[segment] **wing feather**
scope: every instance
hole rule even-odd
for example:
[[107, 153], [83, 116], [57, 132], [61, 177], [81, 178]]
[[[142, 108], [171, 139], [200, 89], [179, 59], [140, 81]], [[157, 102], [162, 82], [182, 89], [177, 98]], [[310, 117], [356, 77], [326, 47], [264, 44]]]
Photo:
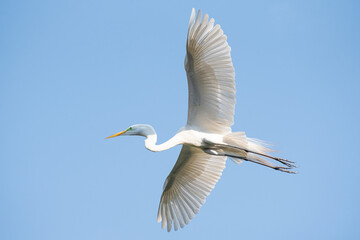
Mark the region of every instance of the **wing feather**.
[[231, 131], [231, 126], [233, 122], [234, 111], [236, 102], [235, 97], [236, 90], [235, 85], [235, 74], [231, 58], [231, 49], [228, 45], [226, 36], [219, 25], [214, 25], [214, 19], [209, 19], [207, 13], [203, 19], [200, 9], [196, 17], [194, 8], [190, 17], [187, 42], [186, 47], [187, 53], [185, 59], [185, 68], [187, 73], [189, 92], [189, 105], [187, 126], [206, 132], [223, 134]]
[[176, 163], [166, 180], [164, 186], [164, 190], [160, 202], [158, 213], [158, 222], [162, 221], [162, 227], [163, 229], [166, 225], [169, 232], [173, 226], [176, 231], [179, 227], [183, 228], [199, 211], [200, 207], [205, 203], [207, 197], [220, 177], [225, 166], [226, 157], [213, 156], [207, 154], [200, 149], [190, 146], [184, 145]]
[[[196, 16], [194, 8], [192, 9], [189, 24], [186, 48], [185, 67], [187, 74], [189, 93], [189, 105], [187, 126], [202, 132], [225, 134], [230, 132], [233, 121], [235, 102], [235, 74], [230, 53], [231, 49], [228, 45], [226, 36], [219, 25], [214, 25], [214, 19], [206, 14], [203, 18], [200, 10]], [[221, 176], [225, 165], [226, 157], [209, 155], [198, 148], [187, 145], [183, 145], [178, 159], [169, 175], [165, 181], [159, 207], [157, 220], [162, 223], [162, 228], [167, 227], [167, 230], [183, 228], [198, 213], [200, 208], [205, 202], [207, 197]]]

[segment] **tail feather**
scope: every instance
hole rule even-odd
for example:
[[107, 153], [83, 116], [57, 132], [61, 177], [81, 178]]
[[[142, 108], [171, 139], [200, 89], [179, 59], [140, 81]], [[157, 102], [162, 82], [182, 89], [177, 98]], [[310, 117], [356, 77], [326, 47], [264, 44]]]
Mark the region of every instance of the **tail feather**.
[[[284, 172], [289, 173], [295, 174], [296, 172], [290, 170], [296, 167], [293, 162], [288, 160], [272, 156], [269, 153], [274, 151], [264, 145], [269, 145], [262, 141], [257, 139], [247, 138], [244, 132], [235, 132], [224, 136], [223, 140], [223, 144], [214, 143], [205, 139], [203, 141], [211, 146], [211, 147], [203, 149], [204, 151], [212, 155], [225, 156], [229, 157], [233, 161], [238, 164], [242, 163], [244, 160], [253, 162], [277, 170]], [[274, 160], [286, 166], [278, 166], [274, 164], [274, 162], [267, 160], [269, 159]]]
[[229, 134], [225, 136], [223, 140], [227, 144], [226, 149], [227, 154], [231, 160], [238, 164], [242, 163], [244, 160], [253, 162], [262, 165], [276, 169], [280, 167], [276, 165], [272, 162], [267, 159], [272, 159], [280, 162], [290, 168], [295, 167], [291, 162], [287, 160], [274, 157], [269, 154], [272, 152], [274, 152], [274, 150], [268, 148], [269, 144], [264, 141], [252, 138], [247, 138], [245, 132], [235, 132]]
[[[274, 151], [264, 146], [268, 145], [270, 145], [265, 142], [257, 139], [251, 138], [247, 138], [245, 132], [234, 132], [229, 134], [224, 137], [224, 142], [230, 145], [245, 150], [241, 150], [237, 149], [236, 151], [236, 155], [241, 158], [245, 160], [250, 160], [260, 162], [267, 165], [272, 165], [272, 162], [268, 161], [262, 157], [256, 154], [257, 153], [264, 155], [268, 155], [269, 153]], [[234, 158], [230, 157], [231, 160], [238, 164], [242, 163], [243, 161], [238, 158]]]
[[[233, 146], [236, 146], [240, 148], [247, 149], [248, 145], [248, 142], [245, 132], [234, 132], [229, 134], [224, 137], [224, 142]], [[247, 152], [243, 151], [239, 151], [237, 155], [239, 156], [239, 158], [229, 157], [231, 160], [237, 164], [240, 164], [244, 161], [241, 159], [246, 159], [247, 155]]]

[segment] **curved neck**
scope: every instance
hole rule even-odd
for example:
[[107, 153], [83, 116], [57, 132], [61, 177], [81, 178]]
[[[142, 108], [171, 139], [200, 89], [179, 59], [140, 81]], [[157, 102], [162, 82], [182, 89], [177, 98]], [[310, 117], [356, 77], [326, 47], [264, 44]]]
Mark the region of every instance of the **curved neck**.
[[145, 147], [149, 150], [155, 152], [163, 151], [171, 148], [182, 143], [178, 137], [176, 135], [167, 141], [159, 145], [156, 145], [157, 140], [157, 136], [156, 133], [153, 134], [145, 136], [146, 138], [145, 143]]

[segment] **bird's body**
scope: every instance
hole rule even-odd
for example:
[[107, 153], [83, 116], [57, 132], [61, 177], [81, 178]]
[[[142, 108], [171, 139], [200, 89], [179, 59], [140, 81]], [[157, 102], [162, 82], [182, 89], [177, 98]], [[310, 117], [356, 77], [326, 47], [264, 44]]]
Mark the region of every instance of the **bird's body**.
[[[193, 8], [190, 19], [186, 48], [185, 67], [187, 75], [189, 91], [189, 104], [187, 124], [173, 137], [164, 143], [157, 145], [157, 135], [152, 126], [145, 124], [136, 124], [123, 131], [108, 137], [109, 138], [121, 135], [134, 135], [146, 137], [145, 147], [153, 152], [163, 151], [178, 145], [183, 145], [181, 152], [172, 170], [166, 179], [160, 202], [158, 214], [158, 222], [162, 222], [162, 227], [167, 226], [169, 232], [174, 225], [175, 230], [186, 225], [195, 216], [220, 177], [225, 166], [225, 162], [228, 157], [236, 163], [240, 164], [243, 160], [249, 161], [284, 172], [293, 173], [290, 169], [295, 166], [290, 161], [274, 157], [268, 154], [272, 151], [262, 145], [260, 141], [246, 137], [245, 132], [231, 132], [235, 108], [235, 73], [231, 59], [230, 50], [224, 34], [219, 25], [214, 26], [214, 19], [209, 19], [208, 15], [202, 16], [200, 10], [196, 16]], [[277, 166], [265, 159], [271, 159], [281, 163], [286, 166]]]
[[162, 151], [166, 150], [173, 147], [177, 145], [183, 145], [183, 144], [195, 147], [201, 148], [205, 147], [207, 141], [209, 141], [218, 143], [223, 145], [223, 136], [218, 134], [208, 133], [198, 131], [193, 129], [189, 129], [183, 128], [173, 137], [167, 141], [160, 145], [156, 145], [157, 134], [153, 134], [149, 135], [145, 141], [145, 147], [151, 151], [155, 152]]

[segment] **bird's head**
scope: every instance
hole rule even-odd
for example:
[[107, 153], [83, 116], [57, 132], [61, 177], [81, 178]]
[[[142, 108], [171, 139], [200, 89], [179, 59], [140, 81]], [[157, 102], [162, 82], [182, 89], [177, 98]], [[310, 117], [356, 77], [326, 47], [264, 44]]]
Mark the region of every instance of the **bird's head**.
[[110, 136], [105, 139], [107, 139], [115, 137], [122, 135], [130, 135], [143, 136], [145, 137], [156, 133], [152, 126], [145, 124], [136, 124], [129, 127], [125, 130]]

